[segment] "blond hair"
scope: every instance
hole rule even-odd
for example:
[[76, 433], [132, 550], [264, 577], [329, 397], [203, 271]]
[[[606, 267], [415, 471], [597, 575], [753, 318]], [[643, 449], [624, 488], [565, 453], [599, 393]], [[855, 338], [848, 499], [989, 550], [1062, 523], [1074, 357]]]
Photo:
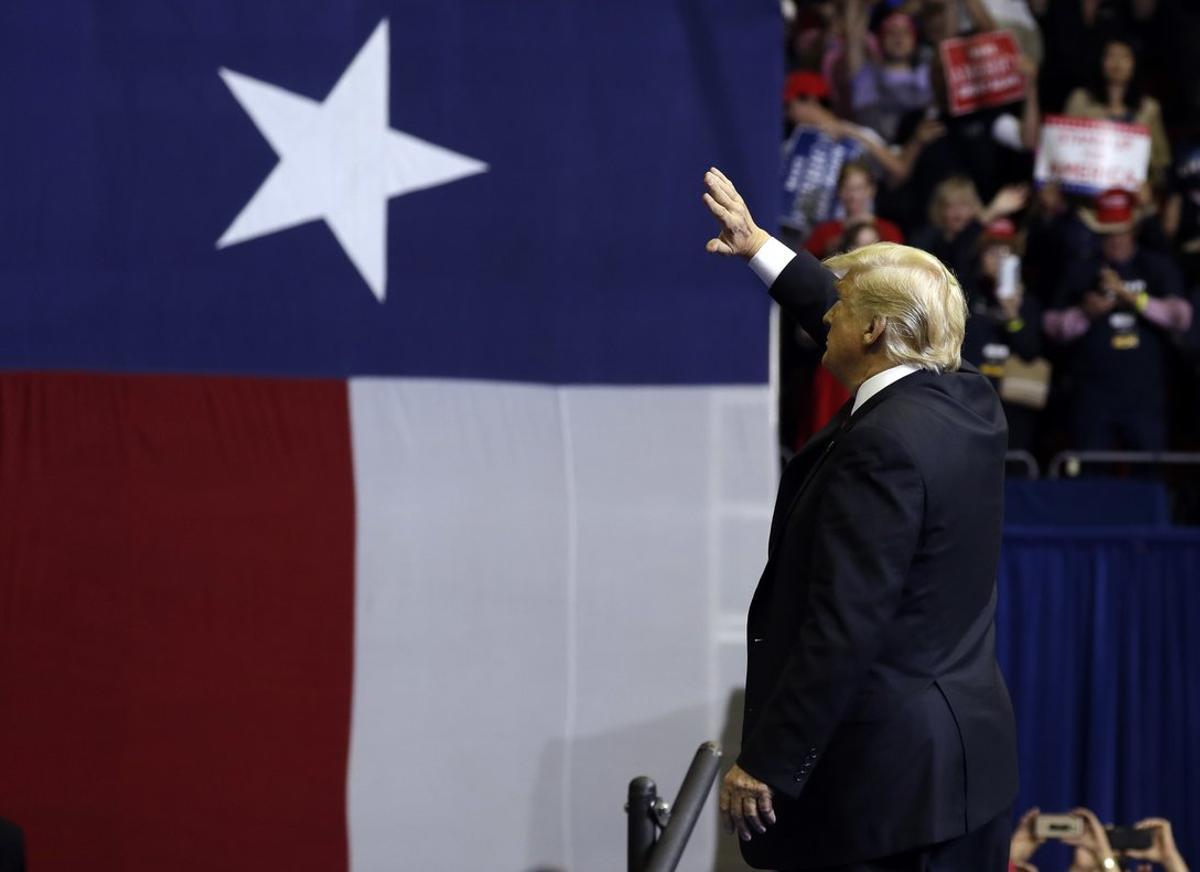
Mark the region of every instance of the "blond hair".
[[925, 251], [896, 243], [879, 242], [825, 260], [824, 265], [839, 276], [838, 286], [844, 302], [857, 314], [886, 319], [883, 337], [885, 353], [890, 360], [937, 372], [957, 370], [961, 364], [961, 350], [968, 311], [964, 293], [953, 273], [938, 259]]
[[974, 214], [978, 216], [982, 211], [983, 207], [974, 182], [968, 177], [964, 175], [954, 175], [945, 179], [936, 186], [929, 206], [929, 218], [931, 223], [938, 228], [943, 228], [942, 213], [948, 201], [957, 196], [963, 196], [971, 205]]

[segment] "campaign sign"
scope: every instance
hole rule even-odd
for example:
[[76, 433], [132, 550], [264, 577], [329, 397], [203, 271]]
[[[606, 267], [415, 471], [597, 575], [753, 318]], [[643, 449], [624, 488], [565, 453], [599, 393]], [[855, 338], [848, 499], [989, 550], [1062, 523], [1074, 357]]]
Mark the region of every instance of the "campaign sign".
[[806, 236], [816, 224], [835, 217], [838, 207], [836, 196], [837, 180], [844, 163], [862, 157], [866, 148], [850, 137], [834, 139], [815, 127], [799, 125], [784, 145], [781, 175], [782, 207], [780, 223]]
[[990, 107], [1003, 105], [1023, 99], [1025, 91], [1025, 79], [1018, 66], [1019, 50], [1012, 34], [1007, 31], [994, 31], [973, 36], [943, 40], [939, 47], [945, 76], [950, 113], [959, 116]]
[[1116, 188], [1132, 191], [1138, 190], [1146, 180], [1151, 148], [1149, 131], [1145, 126], [1098, 120], [1052, 115], [1044, 119], [1035, 166], [1035, 179], [1039, 185], [1049, 181], [1058, 182], [1065, 189], [1074, 193], [1093, 194]]

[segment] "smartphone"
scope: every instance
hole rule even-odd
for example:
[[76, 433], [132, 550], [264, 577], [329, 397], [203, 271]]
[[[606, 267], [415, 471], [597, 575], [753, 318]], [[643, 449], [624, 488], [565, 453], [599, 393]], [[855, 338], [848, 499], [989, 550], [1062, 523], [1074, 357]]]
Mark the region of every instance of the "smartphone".
[[1040, 839], [1072, 837], [1082, 835], [1084, 830], [1084, 822], [1082, 818], [1075, 815], [1063, 814], [1039, 814], [1035, 820], [1034, 827], [1035, 836]]
[[1111, 847], [1114, 851], [1137, 850], [1147, 850], [1153, 846], [1153, 830], [1148, 828], [1144, 829], [1137, 829], [1132, 827], [1118, 826], [1106, 827], [1106, 832]]
[[996, 299], [1010, 299], [1016, 295], [1020, 279], [1021, 258], [1017, 255], [1011, 253], [1004, 256], [1000, 263], [996, 287]]

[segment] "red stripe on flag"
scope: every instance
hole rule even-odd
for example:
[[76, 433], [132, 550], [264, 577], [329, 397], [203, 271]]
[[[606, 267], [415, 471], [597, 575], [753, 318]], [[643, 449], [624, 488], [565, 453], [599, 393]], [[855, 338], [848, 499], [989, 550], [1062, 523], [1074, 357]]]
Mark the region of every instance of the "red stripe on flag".
[[354, 500], [346, 384], [339, 382], [223, 378], [4, 374], [0, 383], [0, 813], [26, 828], [31, 869], [154, 872], [346, 869], [345, 802], [353, 649]]

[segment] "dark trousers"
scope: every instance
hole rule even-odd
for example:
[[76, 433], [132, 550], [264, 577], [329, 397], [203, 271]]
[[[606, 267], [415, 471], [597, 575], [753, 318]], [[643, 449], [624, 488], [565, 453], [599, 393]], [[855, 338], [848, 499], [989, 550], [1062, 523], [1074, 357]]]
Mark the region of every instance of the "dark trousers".
[[870, 861], [815, 870], [809, 872], [1007, 872], [1012, 824], [1010, 810], [1006, 810], [992, 820], [966, 835], [941, 843]]

